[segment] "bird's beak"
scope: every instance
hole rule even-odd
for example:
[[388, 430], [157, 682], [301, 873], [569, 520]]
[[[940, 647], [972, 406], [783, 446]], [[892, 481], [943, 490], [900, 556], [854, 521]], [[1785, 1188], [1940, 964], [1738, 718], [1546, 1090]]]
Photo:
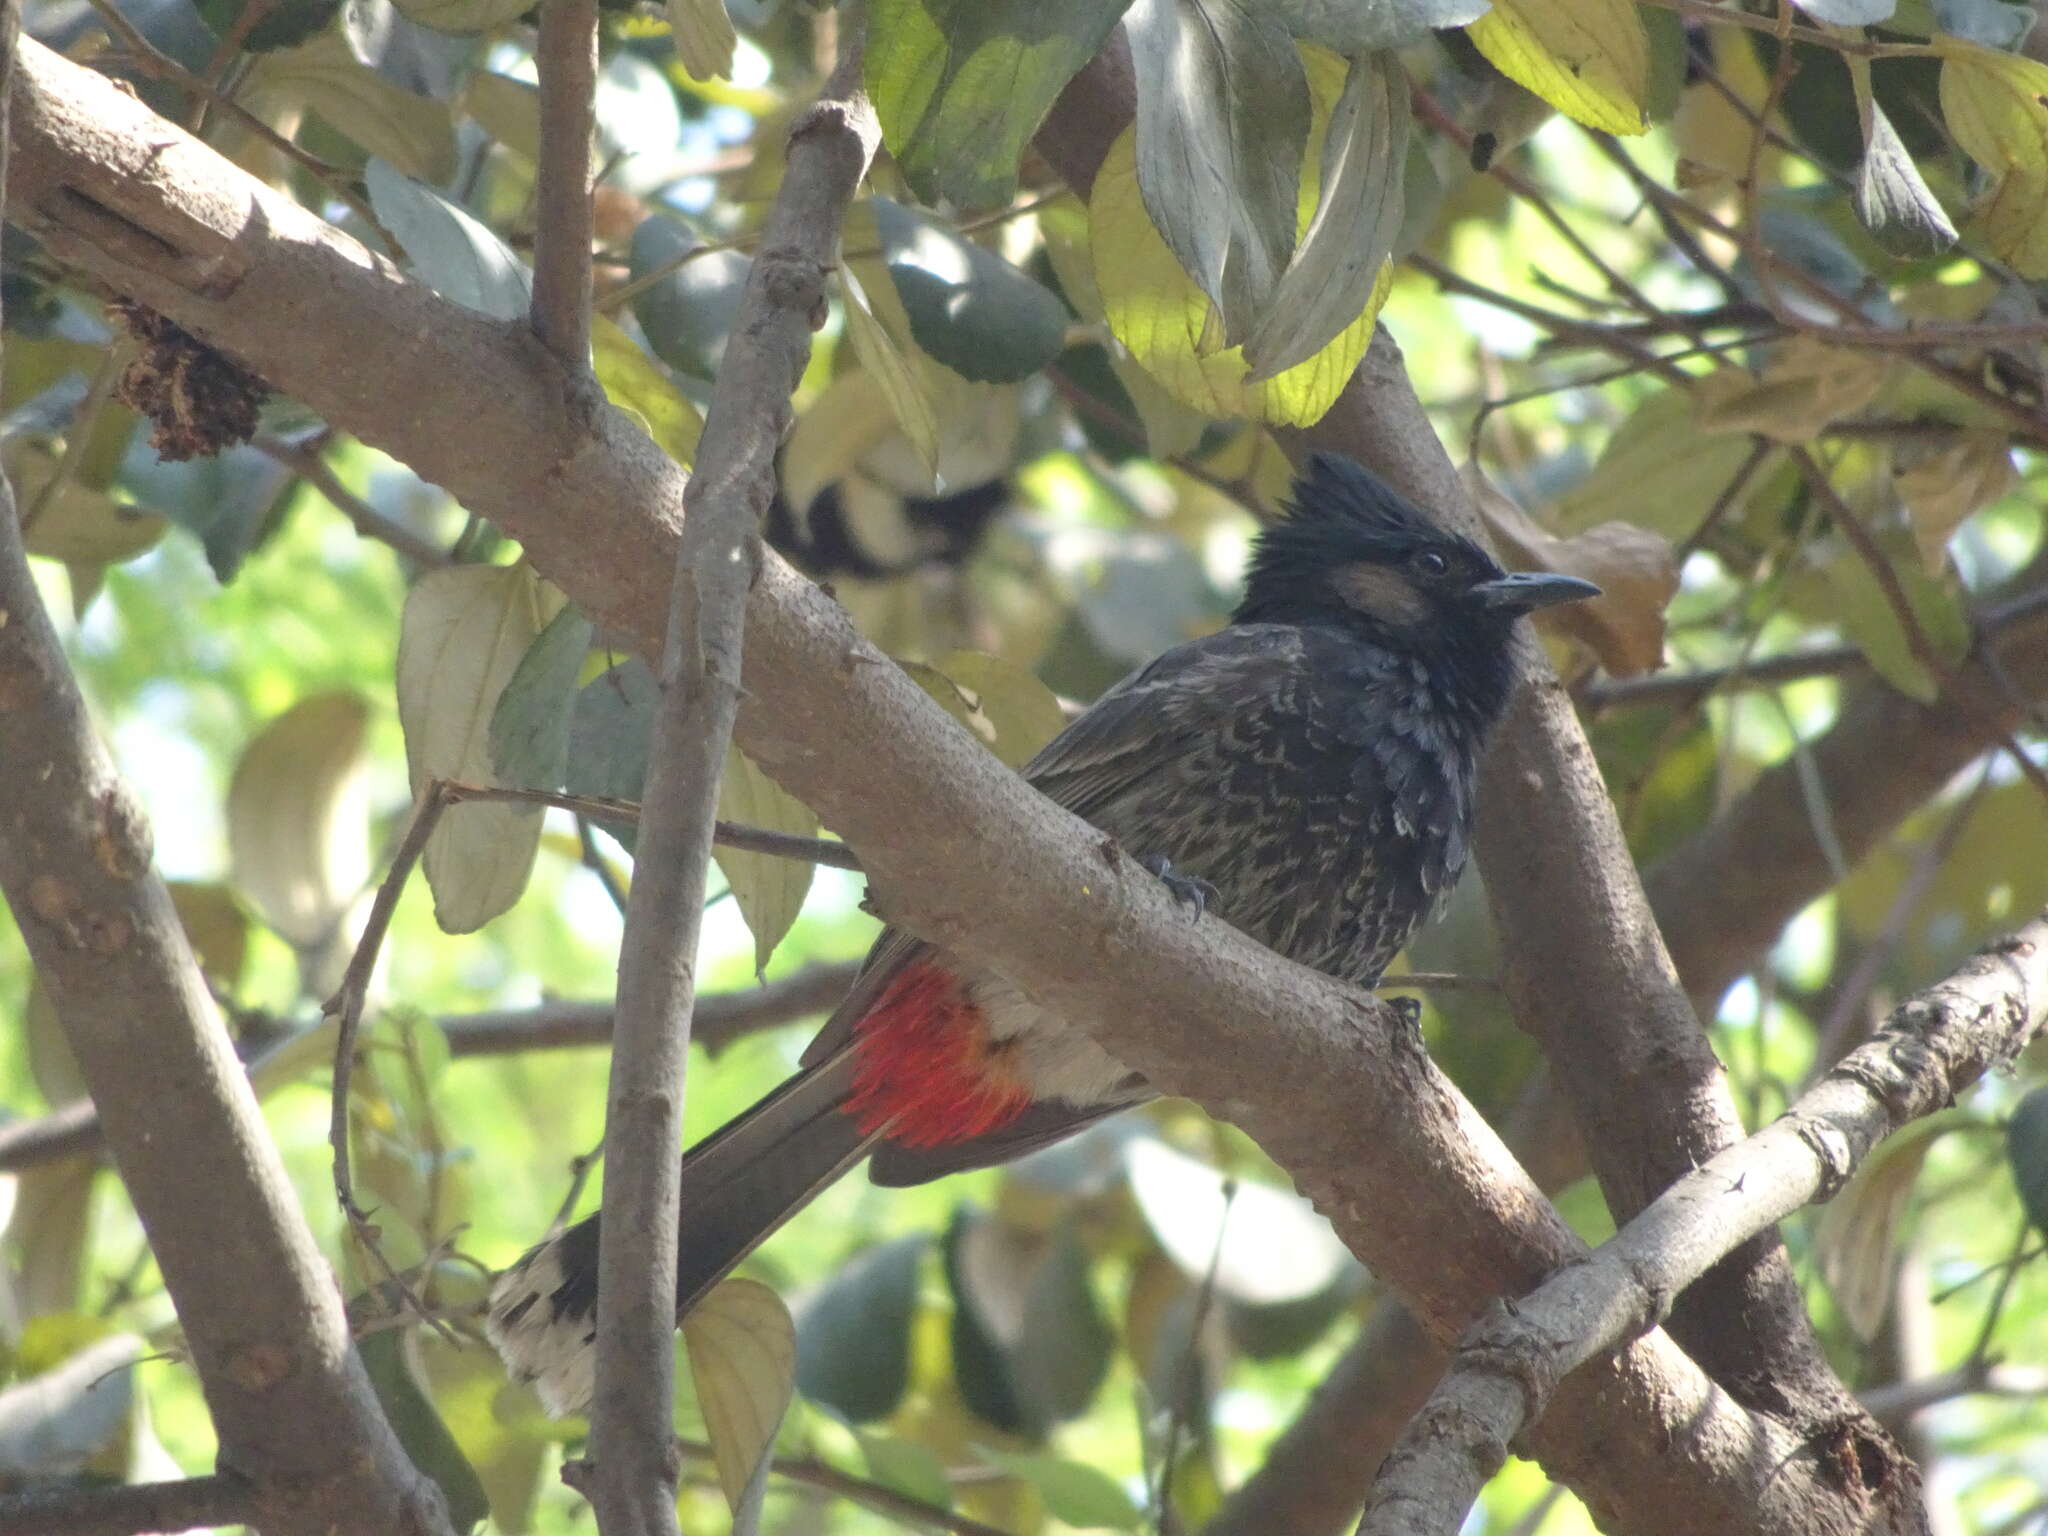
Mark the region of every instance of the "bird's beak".
[[1473, 586], [1471, 592], [1485, 607], [1521, 615], [1539, 608], [1600, 596], [1602, 590], [1593, 583], [1566, 575], [1538, 572], [1519, 572]]

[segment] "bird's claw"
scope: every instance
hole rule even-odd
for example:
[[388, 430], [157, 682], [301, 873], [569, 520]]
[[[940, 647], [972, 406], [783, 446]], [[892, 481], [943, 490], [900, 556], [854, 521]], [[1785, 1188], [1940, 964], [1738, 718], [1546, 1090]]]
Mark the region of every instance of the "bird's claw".
[[1202, 878], [1175, 874], [1169, 860], [1164, 855], [1153, 855], [1139, 859], [1140, 865], [1161, 881], [1176, 900], [1193, 907], [1192, 920], [1199, 920], [1206, 910], [1208, 903], [1219, 896], [1217, 887]]
[[1383, 999], [1397, 1016], [1402, 1042], [1417, 1048], [1422, 1046], [1421, 1022], [1423, 1007], [1419, 999], [1410, 995]]

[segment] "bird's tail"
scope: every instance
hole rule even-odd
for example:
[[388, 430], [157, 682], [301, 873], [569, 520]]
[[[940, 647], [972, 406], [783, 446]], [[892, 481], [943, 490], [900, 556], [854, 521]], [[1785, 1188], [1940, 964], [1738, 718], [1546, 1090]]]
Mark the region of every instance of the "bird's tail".
[[[843, 1107], [855, 1084], [850, 1046], [807, 1068], [686, 1154], [682, 1166], [677, 1302], [680, 1317], [817, 1193], [866, 1156], [878, 1135], [863, 1132]], [[485, 1327], [490, 1339], [516, 1378], [534, 1385], [547, 1409], [557, 1416], [586, 1408], [593, 1390], [599, 1220], [595, 1214], [532, 1250], [500, 1277], [493, 1289]]]

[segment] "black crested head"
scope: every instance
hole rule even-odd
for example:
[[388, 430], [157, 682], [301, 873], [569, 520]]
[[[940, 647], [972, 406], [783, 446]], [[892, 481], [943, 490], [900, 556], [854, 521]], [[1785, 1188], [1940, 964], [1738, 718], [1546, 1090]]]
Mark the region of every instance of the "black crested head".
[[1319, 452], [1296, 481], [1285, 517], [1262, 530], [1253, 552], [1244, 598], [1232, 618], [1235, 623], [1273, 623], [1332, 628], [1424, 663], [1432, 676], [1489, 717], [1503, 704], [1512, 675], [1510, 644], [1515, 619], [1535, 608], [1597, 595], [1592, 584], [1546, 573], [1506, 574], [1481, 546], [1432, 522], [1424, 512], [1354, 460]]

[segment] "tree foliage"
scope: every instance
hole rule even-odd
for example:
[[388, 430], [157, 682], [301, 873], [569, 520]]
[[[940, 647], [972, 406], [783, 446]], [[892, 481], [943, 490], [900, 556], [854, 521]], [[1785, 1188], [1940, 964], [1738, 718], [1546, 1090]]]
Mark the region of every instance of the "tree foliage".
[[[1285, 498], [1291, 432], [1323, 418], [1385, 324], [1508, 563], [1590, 577], [1607, 595], [1545, 629], [1675, 953], [1754, 1129], [1885, 1011], [2048, 903], [2043, 300], [2048, 300], [2048, 65], [2029, 9], [1992, 0], [1729, 5], [1555, 0], [869, 0], [864, 77], [887, 147], [845, 227], [831, 310], [797, 400], [767, 534], [974, 736], [1015, 767], [1115, 677], [1226, 616], [1251, 530]], [[511, 1012], [609, 996], [633, 826], [645, 761], [655, 682], [485, 519], [287, 398], [267, 399], [253, 441], [194, 459], [146, 408], [178, 388], [102, 293], [10, 228], [1, 436], [25, 536], [103, 730], [148, 806], [183, 922], [236, 1034], [306, 1213], [341, 1278], [379, 1400], [463, 1527], [555, 1532], [585, 1517], [554, 1474], [584, 1426], [549, 1422], [476, 1338], [484, 1275], [595, 1195], [604, 1070], [597, 1050], [525, 1049]], [[1170, 1101], [1003, 1170], [885, 1194], [849, 1179], [790, 1224], [684, 1330], [685, 1530], [721, 1530], [737, 1508], [768, 1529], [892, 1529], [911, 1501], [1008, 1529], [1200, 1527], [1261, 1467], [1276, 1436], [1391, 1301], [1248, 1137]], [[27, 25], [461, 305], [524, 323], [541, 141], [531, 13], [505, 0], [97, 0], [29, 5]], [[1895, 1416], [1960, 1530], [2039, 1520], [2048, 1095], [2038, 1043], [2017, 1069], [1887, 1142], [1834, 1202], [1783, 1231], [1830, 1363], [1876, 1404], [1953, 1370], [1952, 1400]], [[690, 464], [789, 128], [857, 19], [784, 0], [677, 0], [605, 11], [597, 105], [595, 380], [677, 463]], [[7, 1222], [0, 1285], [0, 1485], [195, 1475], [211, 1466], [212, 1430], [143, 1234], [96, 1147], [45, 1156], [6, 1140], [85, 1091], [13, 930], [0, 932]], [[1483, 903], [1471, 883], [1405, 963], [1456, 980], [1421, 988], [1429, 1047], [1594, 1242], [1614, 1226], [1502, 1001]], [[735, 992], [857, 956], [875, 928], [845, 873], [727, 846], [702, 956], [706, 990]], [[389, 933], [344, 1112], [367, 1230], [343, 1222], [328, 1173], [329, 997], [413, 803], [437, 779], [585, 796], [578, 810], [468, 802], [446, 813]], [[1137, 105], [1084, 186], [1065, 183], [1031, 143], [1075, 72], [1120, 35]], [[700, 1136], [781, 1080], [804, 1034], [740, 1031], [692, 1059], [687, 1119]], [[722, 819], [806, 839], [818, 816], [735, 748], [722, 783]], [[1485, 1530], [1533, 1529], [1546, 1481], [1514, 1461], [1487, 1488]], [[1591, 1527], [1567, 1495], [1541, 1529]]]

